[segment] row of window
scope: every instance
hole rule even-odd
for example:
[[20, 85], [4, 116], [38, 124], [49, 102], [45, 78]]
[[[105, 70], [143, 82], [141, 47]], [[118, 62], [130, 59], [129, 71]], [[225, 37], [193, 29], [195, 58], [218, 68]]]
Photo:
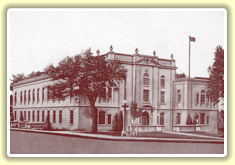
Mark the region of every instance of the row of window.
[[[205, 90], [201, 90], [200, 94], [198, 93], [196, 93], [196, 106], [200, 105], [202, 106], [206, 104], [207, 107], [209, 104], [210, 98], [209, 100], [209, 96], [210, 95], [206, 94]], [[177, 101], [177, 104], [181, 104], [182, 99], [181, 96], [182, 98], [181, 90], [178, 89], [177, 92], [177, 99], [176, 97]]]
[[[20, 105], [22, 104], [26, 104], [26, 103], [30, 104], [31, 102], [31, 96], [32, 98], [32, 104], [34, 104], [36, 100], [37, 103], [41, 102], [40, 101], [40, 97], [39, 92], [40, 94], [40, 88], [38, 88], [36, 94], [38, 95], [35, 95], [35, 89], [32, 90], [32, 94], [31, 95], [31, 90], [26, 91], [25, 89], [24, 93], [22, 90], [20, 93]], [[41, 97], [42, 103], [45, 99], [45, 87], [43, 87], [42, 90], [42, 99]], [[17, 103], [17, 92], [15, 92], [14, 97], [14, 105], [18, 104]], [[47, 99], [49, 100], [49, 92], [47, 95]], [[50, 91], [48, 90], [47, 90], [48, 92]], [[37, 101], [36, 99], [37, 97]], [[27, 96], [29, 97], [26, 97]]]
[[[36, 94], [38, 95], [35, 95], [35, 89], [32, 90], [32, 95], [31, 94], [31, 90], [26, 91], [25, 89], [24, 93], [22, 90], [20, 93], [20, 105], [24, 104], [25, 105], [26, 103], [29, 104], [31, 103], [31, 100], [33, 105], [34, 104], [36, 100], [37, 105], [40, 101], [40, 88], [37, 88], [37, 92]], [[99, 97], [99, 102], [102, 101], [107, 101], [111, 100], [112, 96], [112, 88], [108, 87], [107, 88], [104, 93], [104, 94]], [[46, 96], [45, 87], [44, 88], [43, 86], [41, 94], [42, 92], [41, 99], [43, 104], [43, 100], [44, 102], [46, 97], [48, 101], [49, 99], [49, 89], [47, 89], [47, 94]], [[17, 92], [15, 92], [14, 97], [14, 105], [18, 104], [17, 103]], [[54, 100], [53, 97], [52, 99]], [[32, 100], [31, 99], [32, 96]], [[37, 97], [37, 101], [36, 99]], [[26, 97], [27, 96], [29, 97]]]
[[[149, 78], [149, 74], [147, 73], [145, 73], [143, 77], [143, 82], [144, 86], [149, 86], [149, 81], [150, 83]], [[160, 85], [163, 90], [165, 87], [165, 77], [163, 74], [160, 79]]]
[[[205, 113], [201, 113], [200, 116], [200, 121], [196, 124], [205, 124]], [[181, 113], [177, 113], [176, 116], [176, 124], [181, 124]], [[209, 116], [207, 116], [206, 120], [206, 124], [209, 124]]]
[[[201, 106], [206, 104], [204, 103], [208, 103], [205, 105], [208, 105], [210, 100], [209, 101], [209, 96], [210, 95], [206, 94], [205, 90], [201, 90], [200, 96], [198, 92], [197, 94], [196, 92], [196, 106], [200, 105], [201, 105]], [[200, 100], [199, 98], [200, 97]]]
[[[33, 121], [41, 122], [46, 122], [46, 119], [49, 123], [50, 121], [50, 111], [41, 111], [41, 121], [40, 120], [40, 111], [38, 110], [36, 111], [27, 111], [29, 112], [25, 111], [20, 111], [20, 121], [30, 121], [35, 122]], [[72, 111], [70, 111], [70, 124], [72, 125], [74, 122], [74, 112]], [[55, 123], [56, 123], [56, 116], [57, 111], [56, 110], [52, 110], [53, 114], [51, 115], [53, 115], [52, 122]], [[61, 124], [63, 120], [62, 121], [62, 116], [63, 114], [61, 109], [59, 112], [59, 123]], [[14, 114], [14, 118], [17, 119], [17, 114], [15, 110]], [[32, 112], [32, 120], [31, 117], [31, 112]], [[28, 115], [28, 119], [27, 117]], [[35, 117], [36, 115], [36, 119]]]
[[[141, 124], [144, 125], [149, 125], [149, 113], [145, 111], [145, 112], [142, 113], [141, 118]], [[164, 116], [165, 114], [164, 113], [160, 113], [160, 116], [157, 116], [157, 125], [164, 125]]]
[[[144, 86], [143, 93], [143, 101], [145, 102], [149, 102], [149, 90], [150, 92], [149, 87], [149, 74], [147, 73], [145, 73], [143, 77], [143, 82], [145, 83], [143, 83], [145, 87]], [[163, 104], [165, 103], [165, 91], [161, 91], [160, 94], [160, 103]], [[163, 75], [162, 74], [160, 82], [161, 86], [161, 89], [165, 89], [165, 76]]]
[[[100, 111], [99, 114], [99, 124], [106, 124], [106, 112], [104, 111]], [[113, 115], [109, 114], [107, 115], [108, 119], [108, 122], [107, 120], [108, 124], [111, 124], [112, 117], [111, 116]]]
[[[149, 102], [149, 90], [148, 89], [144, 89], [143, 92], [143, 101], [145, 102]], [[163, 104], [165, 103], [165, 91], [161, 91], [160, 94], [160, 103]]]

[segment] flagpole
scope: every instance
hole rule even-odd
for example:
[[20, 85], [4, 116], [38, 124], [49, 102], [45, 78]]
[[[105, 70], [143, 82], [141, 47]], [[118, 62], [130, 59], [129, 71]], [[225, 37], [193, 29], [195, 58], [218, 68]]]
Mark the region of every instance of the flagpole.
[[190, 35], [189, 38], [189, 79], [190, 77], [190, 46], [191, 48], [190, 43]]

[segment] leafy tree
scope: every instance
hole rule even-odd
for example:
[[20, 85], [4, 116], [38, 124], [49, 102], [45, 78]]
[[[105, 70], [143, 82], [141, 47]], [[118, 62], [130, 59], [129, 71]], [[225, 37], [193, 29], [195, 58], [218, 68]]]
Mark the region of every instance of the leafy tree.
[[112, 127], [113, 131], [122, 131], [123, 127], [123, 116], [121, 110], [120, 112], [115, 114], [113, 121]]
[[61, 61], [59, 63], [57, 67], [55, 67], [52, 65], [48, 66], [45, 71], [54, 81], [53, 85], [49, 85], [49, 96], [53, 96], [53, 98], [60, 99], [64, 99], [69, 96], [73, 97], [78, 101], [78, 97], [82, 95], [87, 97], [89, 101], [92, 114], [92, 132], [97, 132], [97, 109], [95, 105], [96, 100], [98, 96], [103, 96], [105, 92], [105, 87], [113, 87], [117, 89], [118, 83], [126, 78], [126, 70], [118, 61], [112, 62], [106, 60], [104, 56], [92, 56], [92, 54], [89, 50], [84, 53], [80, 55], [76, 55], [72, 57], [67, 57]]
[[176, 73], [175, 78], [182, 78], [186, 77], [185, 73], [179, 73], [181, 74]]
[[224, 98], [224, 51], [222, 47], [223, 46], [217, 46], [216, 48], [214, 61], [213, 65], [208, 67], [208, 69], [209, 77], [211, 81], [208, 86], [208, 93], [210, 98], [214, 103], [218, 103], [220, 98]]
[[16, 83], [25, 79], [26, 78], [24, 74], [22, 72], [21, 74], [13, 75], [12, 74], [13, 79], [12, 81], [11, 79], [12, 83]]
[[188, 114], [186, 122], [187, 125], [192, 125], [193, 124], [192, 119], [190, 115], [191, 114]]
[[135, 119], [141, 116], [142, 111], [141, 110], [137, 111], [137, 103], [132, 102], [130, 106], [131, 115], [133, 120], [135, 121]]
[[123, 114], [121, 110], [118, 115], [118, 131], [122, 131], [123, 129]]
[[40, 71], [34, 72], [34, 71], [30, 73], [27, 77], [27, 78], [31, 78], [39, 76], [43, 74], [44, 73]]
[[112, 126], [113, 131], [117, 131], [118, 129], [118, 114], [116, 113], [113, 119]]

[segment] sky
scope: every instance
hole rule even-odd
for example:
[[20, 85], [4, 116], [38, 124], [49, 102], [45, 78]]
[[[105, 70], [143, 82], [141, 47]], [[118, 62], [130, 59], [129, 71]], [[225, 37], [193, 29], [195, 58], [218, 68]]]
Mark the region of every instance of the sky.
[[8, 42], [8, 56], [10, 60], [10, 75], [23, 73], [27, 75], [33, 71], [42, 71], [47, 65], [52, 64], [57, 65], [60, 60], [67, 56], [72, 56], [80, 53], [90, 47], [92, 51], [95, 55], [98, 48], [101, 54], [107, 53], [111, 44], [113, 47], [113, 51], [120, 53], [134, 54], [137, 47], [139, 51], [139, 54], [152, 55], [154, 50], [159, 58], [170, 59], [170, 55], [173, 54], [176, 61], [177, 73], [184, 73], [188, 75], [189, 37], [189, 35], [196, 38], [196, 42], [191, 42], [191, 77], [208, 77], [207, 68], [213, 64], [214, 54], [216, 47], [221, 44], [224, 49], [226, 45], [226, 19], [224, 10], [206, 9], [201, 10], [195, 9], [170, 9], [166, 10], [162, 9], [10, 9], [8, 12], [8, 32], [7, 36]]

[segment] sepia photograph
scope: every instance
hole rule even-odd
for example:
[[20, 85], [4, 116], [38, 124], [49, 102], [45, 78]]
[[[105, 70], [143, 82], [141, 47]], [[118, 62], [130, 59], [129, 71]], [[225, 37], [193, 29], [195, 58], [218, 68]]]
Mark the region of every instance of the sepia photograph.
[[227, 62], [227, 10], [222, 8], [97, 8], [10, 8], [7, 12], [7, 82], [9, 87], [8, 91], [7, 132], [7, 153], [9, 157], [154, 157], [225, 157], [227, 153]]

